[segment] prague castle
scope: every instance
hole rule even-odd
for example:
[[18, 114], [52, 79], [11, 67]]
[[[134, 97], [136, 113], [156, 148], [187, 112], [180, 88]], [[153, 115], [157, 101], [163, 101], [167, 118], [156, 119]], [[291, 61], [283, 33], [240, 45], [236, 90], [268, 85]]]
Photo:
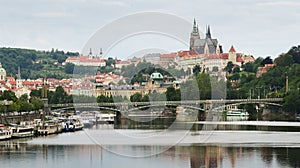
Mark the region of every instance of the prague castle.
[[211, 33], [210, 30], [210, 26], [207, 26], [206, 33], [206, 37], [202, 39], [201, 39], [199, 31], [198, 26], [196, 23], [195, 18], [194, 20], [193, 31], [191, 32], [190, 39], [190, 51], [194, 51], [199, 54], [218, 54], [223, 53], [222, 48], [219, 43], [217, 39], [212, 39]]

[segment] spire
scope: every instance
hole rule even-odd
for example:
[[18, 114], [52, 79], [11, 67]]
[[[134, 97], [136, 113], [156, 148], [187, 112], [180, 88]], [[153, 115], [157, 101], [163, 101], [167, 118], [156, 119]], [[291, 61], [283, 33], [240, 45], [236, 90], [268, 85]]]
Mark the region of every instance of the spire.
[[198, 30], [198, 26], [196, 22], [195, 17], [194, 19], [193, 32], [192, 33], [196, 35], [198, 35], [199, 31]]
[[102, 48], [100, 48], [100, 56], [102, 56], [103, 52], [102, 53]]
[[206, 38], [211, 38], [210, 26], [208, 24], [206, 32]]
[[21, 79], [20, 66], [18, 68], [18, 72], [17, 79]]
[[233, 46], [234, 45], [232, 45], [229, 51], [230, 52], [236, 52]]

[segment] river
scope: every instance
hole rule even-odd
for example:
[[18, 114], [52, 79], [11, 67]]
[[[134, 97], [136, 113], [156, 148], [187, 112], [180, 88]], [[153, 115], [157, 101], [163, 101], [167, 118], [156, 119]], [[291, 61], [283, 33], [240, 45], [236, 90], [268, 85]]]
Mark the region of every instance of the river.
[[[4, 141], [0, 141], [0, 159], [1, 167], [13, 168], [18, 167], [26, 168], [39, 167], [47, 168], [60, 167], [67, 168], [82, 167], [87, 168], [92, 167], [111, 168], [109, 167], [150, 168], [154, 167], [175, 168], [223, 167], [250, 167], [300, 167], [300, 134], [294, 129], [288, 130], [291, 126], [297, 123], [278, 123], [283, 129], [270, 130], [260, 129], [255, 130], [251, 126], [251, 130], [237, 129], [237, 123], [232, 126], [233, 129], [222, 129], [223, 127], [216, 129], [203, 129], [203, 126], [196, 129], [188, 130], [171, 130], [153, 129], [149, 130], [135, 129], [116, 129], [111, 125], [99, 125], [92, 128], [72, 133], [66, 133], [42, 137], [43, 136], [25, 139], [19, 139]], [[277, 125], [273, 122], [270, 122], [272, 128]], [[266, 122], [259, 125], [268, 125]]]

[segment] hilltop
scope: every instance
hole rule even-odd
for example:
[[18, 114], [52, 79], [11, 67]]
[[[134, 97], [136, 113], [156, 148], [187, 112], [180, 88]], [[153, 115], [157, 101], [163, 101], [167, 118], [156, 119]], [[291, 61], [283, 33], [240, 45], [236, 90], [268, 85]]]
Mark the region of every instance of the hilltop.
[[40, 51], [31, 49], [11, 48], [0, 48], [0, 61], [2, 64], [3, 68], [6, 68], [7, 76], [11, 76], [15, 77], [18, 72], [18, 66], [21, 70], [21, 77], [24, 79], [35, 79], [43, 77], [47, 74], [47, 77], [51, 77], [60, 79], [62, 78], [71, 77], [65, 73], [64, 66], [61, 65], [66, 59], [67, 57], [72, 56], [79, 56], [79, 52], [66, 52], [52, 49], [51, 51]]

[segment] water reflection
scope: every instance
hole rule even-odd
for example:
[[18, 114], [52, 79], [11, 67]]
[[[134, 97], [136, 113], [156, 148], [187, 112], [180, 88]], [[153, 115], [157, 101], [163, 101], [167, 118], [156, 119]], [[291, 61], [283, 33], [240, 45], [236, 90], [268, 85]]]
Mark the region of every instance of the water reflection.
[[[294, 167], [300, 167], [300, 162], [299, 158], [300, 152], [300, 148], [278, 147], [260, 147], [222, 146], [204, 146], [200, 145], [182, 146], [175, 146], [170, 148], [161, 154], [148, 157], [136, 158], [128, 157], [108, 152], [100, 147], [95, 145], [34, 145], [28, 144], [23, 141], [0, 141], [0, 159], [1, 167], [43, 167], [47, 168], [54, 167], [73, 167], [124, 167], [124, 166], [132, 168], [137, 167], [163, 167], [167, 168], [176, 167], [188, 167], [192, 168], [209, 167]], [[140, 151], [148, 152], [162, 148], [165, 146], [135, 146], [121, 145], [119, 146], [110, 146], [110, 148], [118, 148], [118, 150], [125, 150], [133, 153]]]

